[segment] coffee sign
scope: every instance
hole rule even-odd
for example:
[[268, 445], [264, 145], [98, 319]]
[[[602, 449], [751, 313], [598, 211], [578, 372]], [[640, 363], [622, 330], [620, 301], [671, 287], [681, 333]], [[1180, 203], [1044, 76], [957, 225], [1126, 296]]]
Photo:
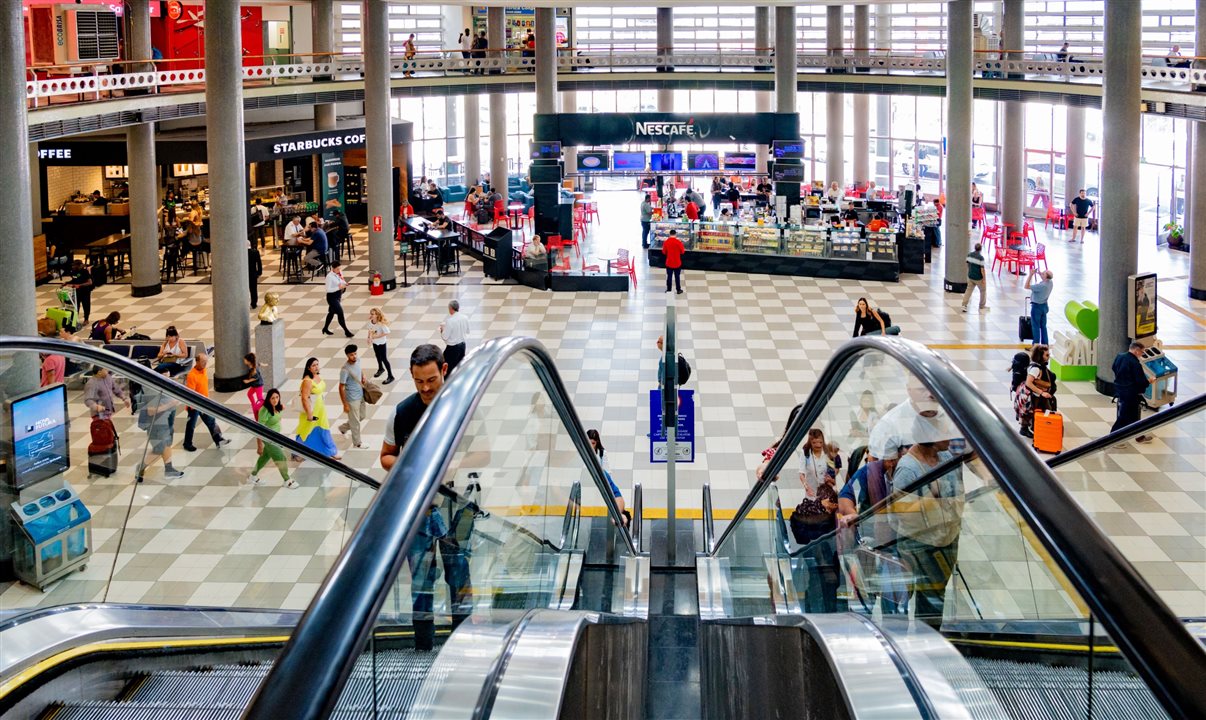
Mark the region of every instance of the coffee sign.
[[695, 140], [706, 138], [708, 133], [701, 125], [697, 125], [694, 119], [684, 121], [640, 121], [634, 122], [634, 134], [639, 139], [661, 140], [681, 138]]
[[752, 113], [704, 113], [700, 114], [644, 113], [538, 114], [534, 117], [533, 136], [543, 142], [560, 141], [563, 146], [614, 146], [634, 143], [664, 145], [679, 143], [742, 143], [770, 145], [775, 139], [799, 137], [799, 116], [795, 113], [756, 112]]

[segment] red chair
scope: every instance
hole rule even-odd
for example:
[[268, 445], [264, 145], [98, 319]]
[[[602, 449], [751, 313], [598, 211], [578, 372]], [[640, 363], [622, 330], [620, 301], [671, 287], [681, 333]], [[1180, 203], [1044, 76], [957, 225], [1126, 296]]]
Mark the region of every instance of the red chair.
[[1034, 255], [1035, 268], [1040, 263], [1043, 265], [1042, 269], [1045, 271], [1049, 269], [1047, 263], [1045, 243], [1036, 243], [1036, 249]]
[[530, 228], [534, 230], [535, 222], [535, 209], [534, 204], [528, 211], [527, 218], [528, 224]]
[[1062, 211], [1053, 205], [1049, 205], [1046, 212], [1044, 226], [1047, 229], [1053, 221], [1056, 223], [1057, 228], [1063, 229], [1062, 218]]
[[978, 222], [982, 224], [986, 223], [986, 213], [983, 207], [974, 207], [972, 210], [971, 218], [973, 222]]
[[551, 253], [556, 253], [557, 263], [555, 266], [550, 266], [550, 271], [562, 271], [567, 272], [571, 269], [569, 259], [564, 247], [565, 244], [560, 235], [550, 235], [547, 239], [547, 250]]
[[637, 279], [635, 271], [635, 267], [630, 263], [628, 267], [628, 271], [632, 287], [635, 288], [637, 287]]
[[501, 223], [505, 225], [507, 223], [508, 219], [504, 200], [496, 200], [494, 204], [494, 226], [496, 227]]
[[994, 239], [994, 254], [991, 268], [996, 270], [998, 277], [1002, 266], [1010, 264], [1012, 260], [1011, 253], [1006, 244], [1003, 237], [998, 235]]
[[588, 201], [584, 203], [584, 216], [585, 222], [590, 223], [592, 219], [601, 221], [599, 215], [596, 201]]
[[1030, 219], [1025, 219], [1023, 226], [1023, 233], [1026, 238], [1028, 244], [1032, 245], [1037, 245], [1038, 241], [1034, 222]]
[[613, 263], [613, 267], [617, 274], [630, 273], [632, 266], [629, 251], [622, 248], [617, 250], [617, 258]]

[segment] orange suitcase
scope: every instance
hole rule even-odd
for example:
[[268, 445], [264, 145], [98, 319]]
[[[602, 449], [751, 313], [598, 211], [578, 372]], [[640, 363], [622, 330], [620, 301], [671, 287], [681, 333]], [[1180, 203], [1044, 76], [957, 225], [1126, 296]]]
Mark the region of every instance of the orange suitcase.
[[1063, 417], [1059, 412], [1051, 411], [1038, 411], [1034, 413], [1033, 444], [1035, 449], [1041, 452], [1056, 454], [1062, 452], [1062, 448], [1064, 432]]

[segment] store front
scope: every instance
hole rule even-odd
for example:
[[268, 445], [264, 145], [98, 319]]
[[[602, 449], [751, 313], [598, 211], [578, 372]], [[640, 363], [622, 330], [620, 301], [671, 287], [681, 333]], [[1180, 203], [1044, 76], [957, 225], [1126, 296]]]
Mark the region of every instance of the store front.
[[[248, 164], [248, 204], [258, 198], [273, 209], [283, 197], [292, 212], [330, 216], [337, 210], [345, 212], [352, 224], [366, 221], [367, 192], [363, 182], [366, 164], [364, 127], [350, 127], [324, 132], [285, 132], [289, 127], [279, 125], [248, 132], [245, 141], [245, 158]], [[41, 143], [38, 152], [44, 230], [48, 241], [63, 252], [78, 252], [97, 239], [130, 232], [127, 184], [127, 146], [123, 139]], [[206, 144], [203, 128], [176, 133], [162, 133], [156, 142], [159, 221], [161, 229], [174, 224], [197, 202], [203, 213], [202, 233], [208, 237], [209, 187]], [[400, 189], [407, 185], [411, 123], [397, 122], [392, 126], [395, 215], [401, 206]], [[170, 192], [175, 201], [163, 202]]]

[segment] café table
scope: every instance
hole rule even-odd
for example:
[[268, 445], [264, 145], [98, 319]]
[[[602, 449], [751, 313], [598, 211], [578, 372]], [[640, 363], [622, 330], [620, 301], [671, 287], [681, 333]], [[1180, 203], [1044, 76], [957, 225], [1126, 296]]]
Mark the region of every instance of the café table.
[[612, 274], [612, 262], [618, 259], [617, 254], [612, 256], [596, 256], [598, 260], [602, 260], [606, 262], [607, 270], [608, 275]]
[[526, 206], [522, 203], [512, 203], [507, 206], [510, 229], [519, 229], [523, 227], [524, 223], [524, 216], [526, 212]]

